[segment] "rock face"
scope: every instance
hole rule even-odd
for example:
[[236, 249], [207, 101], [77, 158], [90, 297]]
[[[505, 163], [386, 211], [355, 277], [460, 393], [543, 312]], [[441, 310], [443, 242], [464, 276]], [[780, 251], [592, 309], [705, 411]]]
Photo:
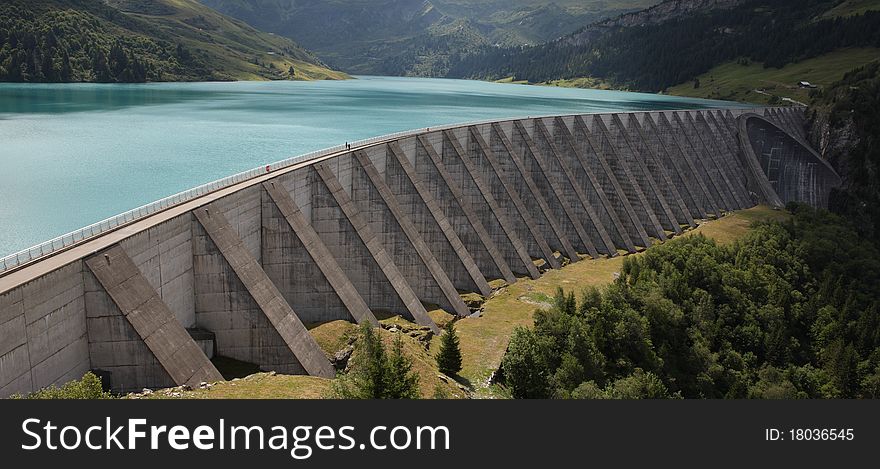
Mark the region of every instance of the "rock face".
[[807, 113], [809, 141], [819, 153], [832, 164], [844, 182], [839, 190], [832, 192], [829, 206], [832, 210], [846, 215], [853, 220], [858, 220], [858, 229], [867, 236], [877, 236], [880, 230], [880, 145], [877, 141], [877, 129], [880, 124], [880, 92], [880, 63], [875, 63], [849, 73], [839, 82], [824, 91]]
[[848, 155], [859, 142], [859, 138], [854, 131], [854, 125], [852, 117], [846, 116], [841, 120], [833, 122], [828, 108], [814, 108], [808, 113], [809, 119], [809, 127], [808, 131], [810, 142], [817, 151], [834, 165], [840, 174], [852, 173], [848, 170]]
[[354, 347], [351, 343], [344, 348], [343, 350], [337, 351], [331, 359], [331, 363], [333, 364], [335, 369], [339, 371], [344, 371], [347, 369], [349, 360], [354, 351]]

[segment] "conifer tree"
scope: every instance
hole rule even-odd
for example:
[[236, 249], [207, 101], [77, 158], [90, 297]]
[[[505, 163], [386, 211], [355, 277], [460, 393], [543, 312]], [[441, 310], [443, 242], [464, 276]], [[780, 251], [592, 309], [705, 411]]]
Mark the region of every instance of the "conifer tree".
[[441, 346], [436, 359], [439, 370], [446, 375], [453, 376], [457, 374], [462, 369], [462, 358], [459, 345], [459, 340], [453, 322], [449, 322], [445, 328], [445, 332], [441, 338]]
[[359, 336], [356, 346], [356, 357], [351, 371], [335, 382], [334, 389], [337, 397], [352, 399], [411, 399], [420, 397], [419, 390], [419, 376], [412, 371], [413, 361], [404, 354], [401, 334], [397, 334], [394, 345], [389, 354], [386, 350], [379, 333], [366, 321], [360, 327]]
[[387, 384], [383, 398], [389, 399], [412, 399], [419, 398], [419, 376], [412, 371], [413, 361], [403, 353], [403, 346], [401, 334], [399, 331], [395, 336], [394, 346], [388, 361]]

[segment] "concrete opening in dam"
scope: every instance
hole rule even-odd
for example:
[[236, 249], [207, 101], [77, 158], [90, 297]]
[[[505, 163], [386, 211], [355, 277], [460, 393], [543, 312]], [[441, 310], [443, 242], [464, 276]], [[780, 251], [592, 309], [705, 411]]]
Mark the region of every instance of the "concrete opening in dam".
[[550, 116], [425, 129], [363, 142], [260, 170], [169, 203], [43, 255], [6, 265], [0, 275], [0, 397], [29, 392], [81, 377], [88, 370], [100, 372], [117, 392], [221, 380], [221, 375], [211, 360], [214, 354], [254, 364], [266, 371], [332, 377], [335, 371], [306, 326], [336, 320], [377, 323], [377, 315], [398, 314], [439, 333], [427, 311], [435, 306], [460, 317], [471, 313], [461, 293], [490, 294], [492, 287], [585, 259], [634, 252], [678, 234], [705, 218], [767, 202], [778, 207], [793, 200], [823, 207], [839, 178], [804, 142], [801, 108], [769, 108], [752, 110], [696, 110]]

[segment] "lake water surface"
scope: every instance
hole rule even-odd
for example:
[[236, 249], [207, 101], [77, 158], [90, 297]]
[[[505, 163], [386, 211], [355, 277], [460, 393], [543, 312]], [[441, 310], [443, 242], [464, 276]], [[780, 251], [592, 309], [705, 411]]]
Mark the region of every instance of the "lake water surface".
[[733, 103], [645, 94], [487, 83], [474, 81], [375, 77], [362, 77], [350, 81], [291, 82], [179, 83], [131, 85], [63, 84], [0, 84], [0, 257], [177, 192], [248, 169], [293, 156], [355, 140], [406, 130], [468, 121], [549, 114], [739, 106]]

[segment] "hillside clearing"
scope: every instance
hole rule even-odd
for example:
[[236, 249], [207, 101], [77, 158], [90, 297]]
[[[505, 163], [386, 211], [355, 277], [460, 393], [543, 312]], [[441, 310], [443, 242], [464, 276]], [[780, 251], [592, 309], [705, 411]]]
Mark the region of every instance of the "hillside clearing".
[[[765, 68], [759, 63], [740, 64], [735, 61], [718, 66], [698, 77], [700, 88], [694, 88], [694, 80], [667, 89], [668, 94], [679, 96], [749, 102], [766, 105], [775, 96], [805, 103], [811, 102], [810, 89], [798, 88], [798, 82], [807, 81], [821, 89], [841, 79], [846, 72], [865, 65], [880, 58], [880, 48], [852, 48], [838, 50], [818, 57], [787, 65], [781, 69]], [[762, 90], [765, 94], [754, 91]]]
[[864, 13], [873, 10], [880, 10], [880, 1], [876, 0], [846, 0], [826, 12], [821, 17], [821, 19], [832, 18], [838, 17], [842, 18]]

